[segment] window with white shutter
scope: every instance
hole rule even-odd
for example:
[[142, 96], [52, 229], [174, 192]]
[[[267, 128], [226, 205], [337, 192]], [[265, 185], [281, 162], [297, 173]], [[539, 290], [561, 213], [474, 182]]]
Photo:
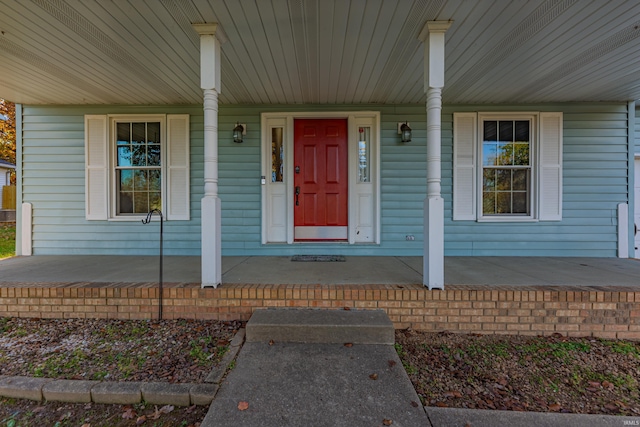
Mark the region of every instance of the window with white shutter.
[[85, 117], [86, 177], [86, 219], [91, 220], [137, 220], [153, 209], [160, 209], [167, 220], [188, 220], [190, 211], [189, 180], [189, 115], [89, 115]]
[[454, 113], [453, 220], [501, 221], [558, 221], [562, 219], [562, 113]]

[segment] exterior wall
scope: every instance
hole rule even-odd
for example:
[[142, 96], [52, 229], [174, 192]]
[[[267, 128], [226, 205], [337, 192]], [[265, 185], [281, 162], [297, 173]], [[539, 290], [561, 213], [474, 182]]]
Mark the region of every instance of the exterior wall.
[[636, 154], [640, 154], [640, 106], [638, 106], [635, 111], [635, 133], [634, 131], [635, 139], [635, 148], [634, 153]]
[[[627, 104], [595, 104], [527, 105], [510, 107], [498, 106], [474, 106], [446, 107], [443, 112], [443, 192], [445, 199], [445, 255], [454, 256], [592, 256], [617, 257], [617, 203], [627, 203], [627, 166], [628, 162], [627, 131]], [[563, 160], [563, 219], [558, 222], [518, 223], [480, 223], [465, 221], [452, 221], [450, 193], [452, 184], [451, 115], [455, 111], [560, 111], [564, 113]]]
[[143, 225], [140, 221], [124, 222], [90, 221], [85, 220], [84, 121], [84, 114], [119, 114], [186, 113], [191, 114], [191, 163], [191, 208], [194, 218], [190, 221], [174, 221], [165, 223], [164, 244], [165, 255], [198, 255], [200, 251], [200, 226], [199, 207], [203, 184], [203, 119], [201, 107], [121, 107], [111, 106], [89, 107], [82, 106], [64, 107], [24, 106], [23, 111], [23, 193], [23, 201], [33, 203], [33, 254], [158, 254], [158, 226], [153, 224]]
[[[424, 105], [221, 106], [219, 113], [219, 190], [222, 203], [222, 246], [224, 256], [260, 255], [325, 254], [421, 256], [423, 243], [423, 202], [426, 196], [426, 114]], [[443, 108], [442, 191], [445, 202], [445, 256], [616, 256], [616, 205], [627, 200], [627, 152], [626, 104], [579, 104], [508, 106], [447, 106]], [[261, 245], [260, 116], [261, 112], [376, 110], [381, 112], [381, 244], [352, 246], [343, 244]], [[198, 255], [200, 251], [200, 202], [203, 184], [203, 118], [201, 106], [161, 107], [74, 106], [69, 107], [26, 106], [23, 117], [23, 201], [33, 203], [34, 254], [157, 254], [157, 227], [130, 222], [86, 221], [84, 210], [84, 115], [114, 113], [187, 113], [191, 115], [191, 221], [169, 221], [165, 225], [165, 255]], [[562, 222], [493, 224], [452, 220], [452, 119], [455, 111], [560, 111], [564, 113], [563, 218]], [[395, 123], [409, 121], [413, 129], [413, 142], [406, 144], [399, 142]], [[243, 144], [232, 143], [231, 132], [236, 122], [247, 123], [247, 135]], [[415, 235], [415, 241], [407, 241], [405, 235]]]

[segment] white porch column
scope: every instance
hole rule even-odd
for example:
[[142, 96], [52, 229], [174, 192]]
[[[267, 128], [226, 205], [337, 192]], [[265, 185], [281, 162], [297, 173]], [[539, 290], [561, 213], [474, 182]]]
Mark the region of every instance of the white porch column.
[[444, 55], [445, 33], [452, 21], [431, 21], [426, 23], [418, 38], [424, 43], [424, 62], [425, 66], [424, 81], [424, 88], [427, 98], [427, 198], [424, 203], [424, 227], [423, 284], [430, 289], [444, 289], [444, 204], [441, 195], [441, 114], [442, 104], [441, 93], [444, 86]]
[[224, 36], [216, 23], [211, 24], [193, 24], [194, 29], [200, 34], [201, 84], [204, 95], [204, 195], [201, 201], [201, 287], [216, 287], [221, 284], [221, 202], [218, 196], [218, 95], [220, 91], [220, 45], [224, 40]]

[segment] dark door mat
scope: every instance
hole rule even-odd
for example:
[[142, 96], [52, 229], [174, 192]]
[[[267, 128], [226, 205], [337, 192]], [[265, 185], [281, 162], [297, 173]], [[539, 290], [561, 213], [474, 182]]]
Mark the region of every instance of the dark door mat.
[[345, 256], [335, 255], [295, 255], [297, 256], [292, 256], [291, 261], [306, 262], [345, 262], [346, 260]]

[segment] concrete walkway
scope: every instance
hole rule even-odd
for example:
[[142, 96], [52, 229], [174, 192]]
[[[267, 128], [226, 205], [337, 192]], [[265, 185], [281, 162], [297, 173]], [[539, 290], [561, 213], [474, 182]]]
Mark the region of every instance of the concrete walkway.
[[[393, 427], [466, 427], [493, 427], [498, 426], [529, 427], [619, 427], [625, 425], [640, 425], [640, 417], [475, 410], [429, 407], [423, 408], [392, 346], [378, 345], [354, 345], [350, 347], [338, 344], [262, 343], [245, 343], [233, 369], [222, 384], [200, 427], [281, 427], [292, 426], [335, 427], [384, 426], [384, 420], [391, 420]], [[247, 402], [248, 410], [238, 410], [239, 402]], [[372, 374], [377, 374], [377, 380], [370, 379]]]
[[[388, 345], [355, 345], [346, 348], [343, 344], [264, 343], [246, 343], [240, 352], [236, 366], [229, 374], [211, 405], [201, 427], [239, 427], [258, 426], [265, 427], [304, 426], [370, 426], [383, 425], [383, 419], [393, 420], [393, 426], [428, 426], [428, 419], [393, 347]], [[238, 409], [239, 402], [247, 402], [249, 406], [244, 412]], [[377, 375], [377, 379], [372, 379], [370, 375]]]
[[[452, 427], [531, 426], [608, 427], [640, 424], [640, 417], [495, 411], [428, 407], [423, 407], [393, 346], [387, 343], [382, 330], [376, 339], [376, 332], [372, 330], [363, 334], [360, 327], [372, 322], [362, 316], [372, 314], [355, 311], [332, 313], [317, 311], [309, 317], [310, 310], [265, 310], [269, 313], [256, 312], [247, 325], [247, 341], [240, 351], [234, 367], [223, 382], [200, 427], [282, 427], [293, 426], [336, 427], [381, 426]], [[306, 330], [313, 343], [299, 342], [304, 335], [299, 333], [301, 328]], [[386, 320], [377, 318], [374, 323], [384, 324]], [[280, 341], [269, 340], [269, 336], [277, 336]], [[324, 327], [327, 333], [318, 332], [318, 327]], [[356, 342], [340, 343], [343, 338]], [[363, 337], [362, 343], [357, 343], [358, 337]], [[375, 316], [386, 316], [378, 311]], [[289, 335], [294, 342], [287, 342]]]
[[[611, 258], [503, 257], [445, 257], [445, 285], [488, 286], [609, 286], [640, 287], [640, 260]], [[422, 257], [355, 257], [347, 256], [345, 262], [293, 262], [290, 257], [222, 257], [223, 284], [328, 284], [414, 285], [422, 283]], [[124, 286], [129, 284], [157, 282], [159, 269], [158, 256], [54, 256], [38, 255], [30, 257], [15, 257], [0, 261], [0, 281], [15, 286], [36, 283], [95, 282]], [[164, 281], [175, 286], [199, 286], [201, 257], [166, 256], [164, 260]]]

